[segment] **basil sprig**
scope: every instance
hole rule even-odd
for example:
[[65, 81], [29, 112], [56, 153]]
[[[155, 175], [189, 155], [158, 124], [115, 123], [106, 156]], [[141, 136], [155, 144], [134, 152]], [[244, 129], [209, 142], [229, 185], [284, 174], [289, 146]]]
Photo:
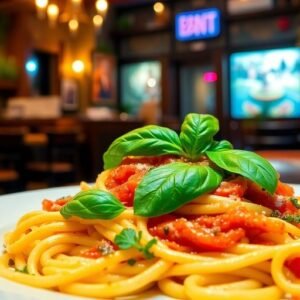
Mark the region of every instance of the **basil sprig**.
[[115, 140], [104, 154], [104, 164], [105, 170], [119, 165], [124, 157], [131, 155], [142, 156], [175, 155], [183, 158], [181, 163], [173, 163], [150, 170], [143, 178], [135, 191], [134, 204], [134, 211], [136, 215], [151, 217], [171, 212], [200, 195], [211, 191], [218, 187], [225, 173], [239, 174], [254, 182], [270, 193], [274, 193], [278, 180], [278, 176], [276, 171], [269, 162], [256, 154], [248, 151], [234, 150], [230, 142], [225, 140], [217, 141], [213, 139], [219, 129], [219, 123], [215, 116], [191, 113], [186, 116], [181, 127], [181, 131], [179, 135], [173, 130], [163, 127], [150, 125], [131, 131]]
[[82, 191], [75, 195], [72, 201], [68, 202], [65, 206], [62, 207], [60, 211], [61, 215], [65, 218], [69, 218], [72, 216], [77, 216], [84, 219], [112, 219], [116, 217], [124, 211], [125, 207], [115, 196], [108, 192], [100, 190], [89, 190], [87, 191]]
[[128, 228], [124, 228], [120, 233], [115, 236], [114, 242], [119, 248], [125, 250], [130, 248], [134, 248], [136, 249], [143, 254], [146, 259], [150, 259], [154, 257], [153, 253], [151, 251], [150, 253], [150, 248], [155, 244], [157, 243], [157, 240], [153, 238], [147, 244], [143, 246], [140, 242], [142, 237], [142, 230], [137, 233], [134, 229]]

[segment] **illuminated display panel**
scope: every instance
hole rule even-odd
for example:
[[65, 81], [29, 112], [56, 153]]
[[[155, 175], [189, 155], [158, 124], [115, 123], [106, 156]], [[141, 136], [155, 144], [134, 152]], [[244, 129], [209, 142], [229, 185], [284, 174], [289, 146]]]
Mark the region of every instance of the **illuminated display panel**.
[[231, 102], [230, 109], [232, 117], [237, 119], [254, 118], [300, 118], [300, 48], [289, 48], [262, 50], [233, 53], [230, 57], [230, 96]]
[[178, 13], [175, 17], [175, 31], [176, 39], [180, 41], [184, 41], [201, 40], [214, 38], [219, 36], [221, 32], [221, 18], [220, 11], [215, 8], [207, 8], [209, 9], [204, 9], [192, 11]]

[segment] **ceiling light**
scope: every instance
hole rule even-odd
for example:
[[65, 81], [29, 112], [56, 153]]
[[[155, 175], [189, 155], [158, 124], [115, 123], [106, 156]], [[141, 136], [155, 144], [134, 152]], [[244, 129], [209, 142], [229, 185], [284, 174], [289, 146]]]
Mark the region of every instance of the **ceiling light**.
[[154, 9], [155, 13], [160, 14], [165, 10], [165, 6], [164, 4], [160, 2], [156, 2], [153, 6], [153, 11]]
[[72, 64], [72, 70], [76, 73], [82, 73], [84, 70], [84, 65], [83, 61], [79, 60], [75, 60]]
[[100, 28], [102, 25], [104, 20], [102, 16], [100, 15], [95, 15], [93, 18], [93, 23], [96, 28]]
[[100, 13], [102, 15], [104, 15], [106, 12], [108, 8], [108, 4], [107, 0], [97, 0], [95, 4], [96, 8], [99, 14]]
[[79, 24], [78, 20], [74, 19], [71, 19], [68, 23], [68, 24], [70, 31], [74, 33], [77, 32], [79, 25]]
[[55, 4], [52, 4], [48, 5], [47, 9], [47, 13], [50, 25], [55, 25], [59, 14], [59, 9], [57, 5]]
[[37, 8], [37, 13], [39, 18], [45, 18], [46, 14], [46, 9], [48, 4], [48, 0], [35, 0], [36, 10]]

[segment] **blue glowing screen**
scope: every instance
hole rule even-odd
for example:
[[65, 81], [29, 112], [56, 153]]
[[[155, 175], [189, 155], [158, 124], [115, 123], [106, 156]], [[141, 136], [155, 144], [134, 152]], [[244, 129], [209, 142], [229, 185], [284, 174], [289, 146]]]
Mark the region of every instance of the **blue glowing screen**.
[[230, 106], [231, 116], [238, 119], [251, 118], [295, 118], [300, 117], [300, 48], [287, 48], [234, 53], [230, 57], [229, 61], [230, 71]]

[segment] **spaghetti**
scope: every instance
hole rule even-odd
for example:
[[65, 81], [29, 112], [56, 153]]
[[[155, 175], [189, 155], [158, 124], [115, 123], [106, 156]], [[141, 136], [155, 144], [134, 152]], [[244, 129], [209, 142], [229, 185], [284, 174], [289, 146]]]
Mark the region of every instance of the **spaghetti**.
[[[177, 299], [279, 299], [290, 295], [300, 295], [299, 279], [300, 275], [300, 230], [297, 225], [298, 204], [291, 187], [277, 180], [275, 192], [271, 195], [247, 177], [232, 173], [221, 181], [217, 187], [208, 192], [203, 193], [170, 212], [149, 217], [138, 215], [131, 201], [136, 201], [136, 191], [146, 175], [158, 168], [164, 168], [186, 160], [173, 154], [153, 157], [126, 157], [116, 167], [110, 168], [100, 174], [92, 187], [85, 183], [81, 184], [82, 196], [97, 191], [111, 193], [126, 205], [118, 215], [110, 219], [80, 217], [75, 214], [67, 217], [61, 210], [75, 201], [84, 201], [71, 197], [63, 198], [56, 201], [44, 200], [43, 205], [44, 210], [29, 212], [19, 220], [14, 230], [5, 235], [5, 250], [0, 259], [0, 276], [27, 285], [83, 296], [109, 299], [130, 295], [138, 295], [157, 287], [164, 294]], [[79, 214], [84, 210], [81, 205]]]

